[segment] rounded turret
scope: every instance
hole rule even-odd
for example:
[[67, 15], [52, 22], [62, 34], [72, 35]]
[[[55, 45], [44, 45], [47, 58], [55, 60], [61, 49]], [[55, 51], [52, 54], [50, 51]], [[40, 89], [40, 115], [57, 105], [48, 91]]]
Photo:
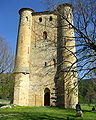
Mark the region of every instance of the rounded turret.
[[22, 8], [19, 10], [19, 14], [20, 16], [22, 12], [25, 11], [30, 11], [32, 14], [34, 11], [34, 10], [30, 8]]
[[16, 56], [15, 67], [14, 71], [15, 73], [19, 72], [24, 73], [29, 73], [29, 61], [30, 47], [31, 35], [32, 19], [32, 14], [30, 14], [34, 11], [32, 9], [28, 8], [23, 8], [19, 10], [20, 18], [19, 28], [18, 35], [17, 47]]
[[30, 72], [29, 67], [30, 51], [31, 34], [32, 30], [31, 32], [32, 24], [32, 12], [34, 11], [28, 8], [23, 8], [19, 10], [20, 17], [19, 28], [18, 32], [17, 47], [16, 53], [15, 64], [14, 72], [15, 78], [14, 95], [14, 104], [24, 106], [28, 106], [29, 90], [29, 76]]
[[[63, 97], [64, 95], [64, 103], [63, 103], [65, 108], [74, 108], [78, 101], [78, 92], [77, 87], [74, 88], [74, 83], [76, 86], [77, 81], [77, 80], [76, 76], [77, 78], [76, 64], [74, 64], [76, 61], [75, 53], [76, 51], [75, 47], [74, 30], [71, 25], [73, 25], [73, 15], [72, 13], [73, 9], [72, 5], [66, 3], [66, 4], [59, 5], [57, 8], [57, 21], [58, 25], [57, 34], [58, 38], [57, 39], [57, 65], [58, 63], [57, 71], [59, 75], [59, 80], [57, 81], [61, 82], [57, 84], [63, 84], [64, 81], [64, 87], [62, 87], [63, 91], [62, 90], [58, 90], [62, 92], [58, 94], [60, 95], [61, 93], [61, 95], [64, 94]], [[75, 78], [73, 75], [75, 72]], [[69, 69], [69, 68], [71, 68], [70, 72]]]

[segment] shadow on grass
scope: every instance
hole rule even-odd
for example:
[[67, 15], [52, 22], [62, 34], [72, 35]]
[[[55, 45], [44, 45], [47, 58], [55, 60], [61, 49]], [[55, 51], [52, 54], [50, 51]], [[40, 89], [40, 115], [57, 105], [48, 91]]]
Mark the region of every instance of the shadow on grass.
[[8, 104], [0, 104], [0, 107], [7, 105]]
[[[0, 116], [0, 119], [5, 120], [77, 120], [72, 116], [68, 116], [70, 117], [66, 116], [62, 117], [64, 116], [58, 116], [57, 114], [57, 117], [55, 113], [55, 115], [51, 115], [43, 113], [24, 113], [24, 112], [20, 114], [19, 113], [15, 114], [7, 114], [3, 116]], [[83, 119], [78, 119], [81, 120]]]
[[[24, 120], [77, 120], [77, 119], [78, 118], [73, 115], [70, 115], [66, 116], [68, 115], [64, 116], [59, 116], [55, 114], [49, 115], [50, 114], [41, 113], [38, 114], [38, 113], [33, 114], [35, 113], [31, 114], [33, 113], [29, 114], [31, 113], [27, 114], [24, 114], [23, 112], [22, 116]], [[82, 118], [79, 118], [78, 120], [82, 120]]]
[[48, 108], [40, 107], [42, 108], [38, 107], [39, 108], [35, 107], [36, 108], [32, 107], [34, 108], [27, 107], [29, 108], [26, 107], [26, 108], [19, 107], [18, 109], [18, 106], [15, 110], [15, 108], [11, 109], [8, 108], [0, 110], [1, 111], [0, 114], [0, 120], [82, 120], [82, 118], [79, 118], [75, 117], [75, 111], [71, 110], [72, 109], [68, 109], [64, 110], [66, 109], [52, 108]]
[[27, 119], [30, 120], [28, 119], [35, 120], [63, 120], [61, 119], [66, 120], [65, 118], [60, 117], [52, 115], [53, 116], [46, 114], [41, 114], [43, 113], [39, 114], [41, 113], [37, 114], [39, 113], [31, 114], [24, 114], [23, 112], [22, 117], [27, 120]]
[[63, 120], [61, 119], [66, 120], [65, 118], [60, 118], [47, 115], [41, 115], [39, 116], [35, 115], [37, 116], [33, 115], [29, 115], [25, 114], [27, 115], [23, 114], [25, 115], [21, 114], [23, 115], [12, 116], [14, 115], [9, 115], [0, 117], [0, 119], [5, 120]]

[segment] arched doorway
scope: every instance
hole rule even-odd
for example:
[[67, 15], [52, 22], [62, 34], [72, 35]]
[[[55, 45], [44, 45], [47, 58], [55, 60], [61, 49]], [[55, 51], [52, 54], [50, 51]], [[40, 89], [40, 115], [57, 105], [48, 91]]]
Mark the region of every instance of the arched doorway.
[[47, 88], [45, 88], [44, 93], [44, 106], [50, 106], [50, 90]]

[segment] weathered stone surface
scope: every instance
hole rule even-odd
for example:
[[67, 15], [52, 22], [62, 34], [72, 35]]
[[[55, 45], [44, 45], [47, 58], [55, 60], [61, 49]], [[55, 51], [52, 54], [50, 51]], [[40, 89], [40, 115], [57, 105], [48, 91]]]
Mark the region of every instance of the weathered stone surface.
[[[20, 20], [18, 36], [17, 49], [15, 63], [15, 67], [14, 71], [15, 77], [14, 98], [14, 104], [22, 106], [42, 106], [46, 105], [55, 106], [59, 106], [67, 108], [74, 108], [76, 104], [78, 101], [78, 90], [76, 86], [77, 91], [75, 90], [69, 94], [68, 95], [68, 91], [71, 91], [74, 86], [74, 82], [77, 82], [77, 78], [72, 77], [72, 72], [69, 72], [69, 74], [66, 78], [66, 72], [61, 72], [63, 67], [63, 70], [65, 66], [69, 66], [70, 68], [70, 63], [72, 63], [76, 60], [74, 56], [68, 51], [68, 49], [75, 53], [75, 39], [73, 39], [74, 35], [74, 31], [69, 25], [60, 15], [61, 14], [63, 14], [73, 25], [72, 10], [72, 6], [67, 4], [65, 5], [59, 5], [58, 9], [60, 14], [58, 14], [58, 12], [54, 11], [50, 12], [46, 11], [42, 12], [34, 12], [33, 10], [25, 8], [21, 9], [19, 13], [20, 13]], [[67, 48], [67, 49], [64, 49], [64, 45]], [[76, 63], [74, 66], [76, 67]]]

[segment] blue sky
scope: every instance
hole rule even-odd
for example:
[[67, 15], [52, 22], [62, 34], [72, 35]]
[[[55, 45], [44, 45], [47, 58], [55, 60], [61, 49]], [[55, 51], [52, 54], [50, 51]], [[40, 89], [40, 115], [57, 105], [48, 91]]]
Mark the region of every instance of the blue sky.
[[46, 10], [46, 8], [42, 2], [40, 1], [42, 0], [0, 0], [0, 36], [4, 37], [7, 42], [8, 42], [12, 49], [15, 54], [16, 45], [17, 37], [18, 25], [19, 19], [19, 15], [18, 13], [19, 9], [24, 8], [31, 8], [36, 11], [41, 11]]

